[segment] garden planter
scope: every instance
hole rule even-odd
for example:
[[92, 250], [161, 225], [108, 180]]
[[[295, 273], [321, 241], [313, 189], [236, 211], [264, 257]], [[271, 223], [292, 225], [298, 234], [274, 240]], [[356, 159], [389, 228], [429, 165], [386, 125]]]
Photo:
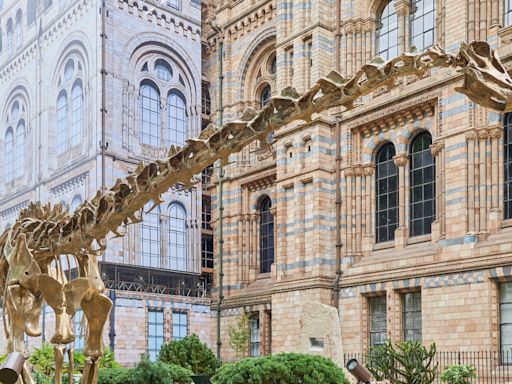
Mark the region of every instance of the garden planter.
[[194, 382], [194, 384], [211, 384], [210, 378], [209, 376], [193, 375], [192, 378]]

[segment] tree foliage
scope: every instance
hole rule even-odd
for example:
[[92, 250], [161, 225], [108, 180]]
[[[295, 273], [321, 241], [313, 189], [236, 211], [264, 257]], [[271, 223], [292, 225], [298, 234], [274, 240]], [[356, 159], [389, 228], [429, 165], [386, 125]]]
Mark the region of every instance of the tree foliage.
[[180, 366], [191, 371], [197, 375], [205, 375], [212, 376], [219, 367], [220, 363], [210, 348], [197, 337], [197, 335], [190, 335], [181, 340], [173, 340], [163, 345], [159, 353], [159, 361]]
[[244, 311], [240, 316], [237, 322], [236, 326], [228, 325], [229, 344], [231, 348], [235, 351], [237, 357], [245, 357], [247, 350], [248, 352], [250, 341], [250, 316], [248, 312]]
[[421, 343], [408, 341], [398, 343], [395, 348], [388, 339], [384, 344], [373, 347], [367, 357], [367, 361], [366, 365], [377, 381], [387, 380], [394, 384], [430, 384], [435, 380], [438, 364], [433, 362], [436, 352], [436, 347], [433, 343], [428, 350]]
[[471, 383], [471, 379], [477, 378], [476, 372], [476, 368], [472, 365], [451, 365], [447, 367], [441, 376], [441, 380], [449, 384], [467, 384]]
[[315, 384], [319, 383], [326, 384], [347, 384], [349, 383], [344, 374], [343, 370], [338, 367], [330, 360], [320, 356], [292, 353], [286, 353], [273, 356], [269, 356], [258, 358], [249, 358], [233, 364], [228, 364], [222, 367], [212, 379], [212, 384]]

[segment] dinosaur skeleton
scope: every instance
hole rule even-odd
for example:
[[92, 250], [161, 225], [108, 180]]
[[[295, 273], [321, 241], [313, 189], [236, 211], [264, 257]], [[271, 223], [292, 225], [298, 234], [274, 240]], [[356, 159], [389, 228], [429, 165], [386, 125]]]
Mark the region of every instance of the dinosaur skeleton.
[[[259, 111], [248, 108], [239, 119], [218, 128], [210, 124], [197, 139], [188, 139], [183, 148], [171, 147], [167, 158], [146, 164], [142, 162], [125, 180], [118, 180], [112, 188], [83, 203], [71, 214], [60, 205], [34, 203], [22, 210], [17, 221], [0, 236], [0, 284], [4, 310], [4, 326], [8, 341], [8, 352], [16, 351], [29, 356], [24, 343], [24, 334], [35, 337], [41, 335], [39, 320], [45, 302], [54, 310], [56, 319], [55, 332], [50, 341], [54, 344], [56, 359], [56, 384], [62, 383], [64, 354], [67, 346], [75, 340], [71, 322], [77, 310], [81, 308], [88, 323], [84, 353], [87, 356], [82, 383], [93, 384], [97, 382], [98, 364], [104, 352], [102, 333], [112, 305], [110, 299], [103, 294], [105, 288], [100, 276], [97, 258], [106, 248], [106, 239], [110, 232], [121, 237], [118, 227], [140, 222], [138, 214], [149, 201], [154, 201], [155, 206], [162, 202], [161, 194], [180, 182], [187, 188], [195, 183], [194, 176], [219, 159], [226, 164], [230, 154], [238, 152], [256, 139], [264, 141], [270, 133], [296, 120], [310, 122], [314, 115], [338, 106], [348, 110], [355, 108], [358, 99], [382, 87], [394, 88], [397, 78], [410, 75], [423, 76], [432, 68], [457, 68], [464, 76], [463, 86], [456, 89], [479, 105], [503, 112], [512, 110], [512, 81], [495, 52], [484, 42], [462, 43], [458, 55], [449, 54], [437, 45], [420, 54], [413, 50], [387, 62], [378, 57], [362, 67], [351, 79], [345, 79], [336, 71], [322, 78], [305, 94], [300, 95], [290, 86]], [[75, 259], [79, 277], [69, 281], [60, 262], [62, 254]], [[30, 369], [26, 363], [18, 384], [33, 384]]]

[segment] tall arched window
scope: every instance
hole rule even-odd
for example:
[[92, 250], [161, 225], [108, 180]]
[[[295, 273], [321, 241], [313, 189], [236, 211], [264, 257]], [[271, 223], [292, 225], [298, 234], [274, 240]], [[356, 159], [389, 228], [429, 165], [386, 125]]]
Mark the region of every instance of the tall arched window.
[[176, 146], [183, 146], [187, 137], [187, 131], [188, 127], [187, 120], [186, 102], [184, 96], [178, 90], [171, 90], [168, 96], [169, 129], [169, 138], [170, 144], [174, 144]]
[[432, 143], [431, 135], [427, 132], [423, 132], [412, 141], [410, 151], [410, 237], [431, 234], [431, 225], [435, 218], [435, 164], [430, 147]]
[[381, 148], [377, 154], [376, 167], [376, 225], [376, 239], [377, 243], [394, 240], [398, 221], [398, 170], [393, 158], [396, 154], [394, 144], [388, 143]]
[[512, 219], [512, 113], [508, 113], [505, 115], [504, 144], [504, 211], [504, 219]]
[[260, 221], [260, 273], [267, 273], [271, 272], [271, 267], [274, 262], [274, 219], [271, 212], [271, 207], [272, 203], [270, 197], [265, 196], [260, 203], [259, 209]]
[[512, 25], [512, 2], [508, 1], [505, 1], [504, 18], [504, 26], [507, 27]]
[[377, 54], [385, 60], [398, 56], [398, 17], [395, 8], [395, 0], [390, 0], [383, 9], [378, 19], [377, 42]]
[[18, 9], [16, 16], [16, 24], [15, 28], [16, 32], [16, 47], [17, 49], [21, 48], [23, 41], [23, 35], [22, 16], [22, 11]]
[[140, 139], [142, 143], [157, 147], [161, 147], [160, 126], [160, 95], [156, 87], [151, 83], [145, 82], [141, 84], [140, 93]]
[[33, 23], [35, 22], [37, 13], [37, 0], [28, 0], [27, 5], [27, 25], [29, 26]]
[[260, 106], [263, 107], [267, 105], [271, 99], [271, 89], [270, 85], [267, 84], [262, 88], [260, 96]]
[[75, 195], [71, 203], [70, 209], [72, 213], [82, 204], [82, 199], [80, 195]]
[[67, 135], [67, 117], [68, 105], [66, 92], [62, 91], [59, 96], [57, 101], [56, 122], [56, 147], [58, 153], [62, 153], [66, 149]]
[[25, 167], [25, 124], [24, 120], [20, 120], [16, 132], [16, 177], [20, 177], [23, 175]]
[[169, 269], [184, 271], [187, 270], [187, 236], [186, 213], [185, 209], [179, 204], [175, 203], [170, 205], [168, 213], [169, 217], [169, 242], [168, 246], [169, 252]]
[[6, 133], [5, 138], [5, 157], [4, 161], [5, 173], [5, 182], [9, 182], [13, 181], [14, 177], [14, 136], [12, 127], [9, 127]]
[[14, 54], [14, 28], [12, 19], [9, 19], [7, 23], [7, 45], [8, 55], [11, 56]]
[[[159, 205], [150, 212], [145, 214], [143, 221], [140, 225], [141, 231], [141, 265], [149, 267], [155, 267], [159, 268], [161, 265], [161, 233], [160, 210]], [[144, 206], [144, 212], [148, 212], [154, 204], [152, 200]]]
[[416, 47], [418, 50], [422, 51], [433, 45], [435, 37], [435, 0], [413, 0], [412, 4], [411, 21], [411, 45]]
[[211, 113], [211, 97], [210, 95], [209, 84], [203, 81], [202, 86], [202, 113], [206, 115], [210, 115]]
[[71, 118], [72, 116], [71, 125], [71, 146], [79, 145], [83, 136], [83, 124], [84, 120], [83, 115], [84, 111], [83, 100], [83, 90], [81, 81], [78, 80], [74, 85], [72, 89], [72, 93], [71, 96], [72, 100]]

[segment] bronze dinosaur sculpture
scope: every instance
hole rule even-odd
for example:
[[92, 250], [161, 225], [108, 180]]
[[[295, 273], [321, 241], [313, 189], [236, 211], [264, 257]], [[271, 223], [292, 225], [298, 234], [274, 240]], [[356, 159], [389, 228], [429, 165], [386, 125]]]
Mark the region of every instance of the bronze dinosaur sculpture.
[[[102, 333], [112, 305], [110, 299], [103, 294], [105, 288], [100, 276], [97, 258], [105, 249], [107, 235], [111, 232], [118, 237], [124, 235], [117, 230], [120, 226], [141, 222], [137, 215], [149, 201], [155, 201], [155, 206], [162, 202], [161, 194], [179, 182], [187, 187], [194, 183], [194, 176], [219, 159], [226, 163], [230, 154], [238, 152], [256, 139], [264, 141], [271, 132], [296, 120], [311, 121], [312, 115], [337, 107], [353, 109], [358, 99], [382, 87], [395, 87], [397, 78], [410, 75], [422, 76], [431, 68], [457, 68], [464, 74], [464, 84], [456, 90], [466, 95], [475, 103], [501, 112], [512, 111], [512, 81], [496, 54], [486, 42], [462, 43], [458, 55], [449, 54], [437, 45], [422, 53], [410, 52], [386, 62], [378, 57], [365, 65], [351, 79], [344, 79], [339, 73], [333, 72], [321, 79], [306, 94], [300, 95], [290, 86], [259, 111], [247, 109], [240, 118], [219, 128], [211, 125], [196, 139], [189, 139], [182, 149], [171, 147], [167, 158], [146, 164], [142, 163], [124, 180], [118, 180], [112, 188], [83, 203], [72, 215], [60, 205], [34, 203], [20, 213], [18, 220], [0, 236], [0, 284], [4, 310], [4, 326], [8, 341], [8, 352], [17, 351], [28, 357], [28, 352], [24, 344], [24, 335], [40, 336], [39, 318], [45, 302], [55, 311], [56, 321], [55, 332], [51, 340], [55, 347], [56, 361], [56, 384], [62, 383], [62, 369], [66, 345], [72, 343], [75, 338], [71, 324], [76, 311], [81, 307], [88, 322], [84, 354], [87, 358], [82, 383], [93, 384], [97, 382], [98, 363], [104, 352]], [[79, 277], [69, 281], [60, 261], [63, 254], [75, 258]], [[33, 384], [28, 364], [19, 379], [20, 384]]]

